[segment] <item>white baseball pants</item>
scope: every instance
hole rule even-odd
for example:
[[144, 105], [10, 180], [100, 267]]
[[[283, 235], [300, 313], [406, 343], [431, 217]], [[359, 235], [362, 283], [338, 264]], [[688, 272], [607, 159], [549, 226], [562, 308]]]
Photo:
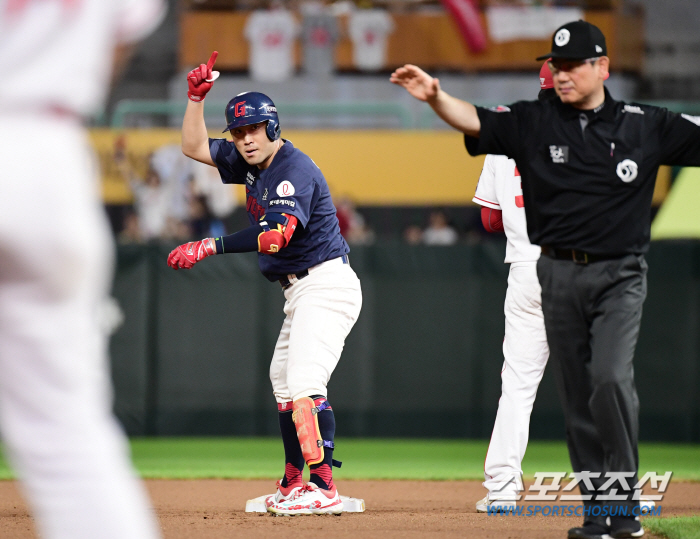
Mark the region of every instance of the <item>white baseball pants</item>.
[[344, 264], [341, 258], [336, 258], [309, 269], [309, 275], [284, 290], [286, 300], [284, 311], [286, 315], [274, 352], [270, 369], [270, 377], [277, 402], [282, 403], [313, 395], [327, 395], [327, 384], [340, 358], [346, 338], [359, 316], [362, 300], [360, 281], [348, 263]]
[[541, 290], [536, 271], [536, 262], [521, 262], [511, 264], [504, 310], [505, 314], [505, 335], [503, 347], [504, 361], [502, 373], [502, 391], [494, 427], [485, 462], [485, 481], [482, 485], [488, 489], [491, 497], [513, 497], [517, 495], [515, 478], [520, 478], [522, 471], [521, 465], [528, 442], [530, 417], [536, 395], [549, 355], [541, 303]]
[[39, 534], [46, 539], [154, 539], [160, 534], [143, 488], [134, 475], [129, 461], [127, 440], [111, 413], [111, 392], [105, 335], [100, 325], [100, 308], [105, 303], [112, 276], [113, 243], [99, 199], [95, 159], [82, 128], [70, 121], [37, 116], [0, 116], [0, 299], [0, 428], [9, 460], [21, 482], [21, 486], [33, 512]]

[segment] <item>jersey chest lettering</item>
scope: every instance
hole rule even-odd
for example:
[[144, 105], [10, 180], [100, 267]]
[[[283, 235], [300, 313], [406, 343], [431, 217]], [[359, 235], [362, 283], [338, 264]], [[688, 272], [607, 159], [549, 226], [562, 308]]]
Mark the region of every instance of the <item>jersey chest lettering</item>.
[[254, 196], [250, 194], [250, 190], [246, 188], [246, 195], [247, 193], [246, 202], [246, 210], [255, 220], [259, 220], [265, 213], [265, 208], [260, 205]]

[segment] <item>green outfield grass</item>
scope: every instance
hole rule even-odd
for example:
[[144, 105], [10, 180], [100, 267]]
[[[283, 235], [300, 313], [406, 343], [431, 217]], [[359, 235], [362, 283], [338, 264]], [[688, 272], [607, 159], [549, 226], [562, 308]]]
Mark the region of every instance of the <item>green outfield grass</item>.
[[[144, 478], [277, 478], [283, 470], [283, 453], [280, 441], [275, 438], [139, 438], [131, 440], [132, 456], [137, 469]], [[341, 439], [336, 440], [337, 446], [334, 456], [345, 463], [335, 474], [338, 479], [403, 479], [438, 480], [483, 479], [483, 460], [489, 441], [481, 440], [360, 439]], [[674, 472], [674, 480], [700, 480], [700, 445], [670, 444], [640, 444], [640, 471]], [[565, 443], [533, 441], [529, 445], [522, 467], [527, 479], [537, 471], [571, 471]], [[13, 477], [4, 460], [0, 460], [0, 480]]]
[[651, 517], [644, 519], [643, 524], [645, 530], [658, 536], [664, 537], [668, 539], [700, 539], [700, 516], [692, 516], [688, 517], [675, 517], [663, 518]]

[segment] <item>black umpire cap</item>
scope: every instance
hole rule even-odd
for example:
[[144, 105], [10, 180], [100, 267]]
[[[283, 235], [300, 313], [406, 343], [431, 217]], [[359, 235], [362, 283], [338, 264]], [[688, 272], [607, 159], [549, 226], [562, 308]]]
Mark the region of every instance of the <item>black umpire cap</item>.
[[578, 20], [564, 25], [557, 29], [552, 38], [552, 51], [537, 58], [538, 61], [553, 58], [559, 58], [573, 60], [581, 60], [603, 56], [607, 56], [607, 50], [605, 37], [599, 28], [594, 25], [582, 20]]

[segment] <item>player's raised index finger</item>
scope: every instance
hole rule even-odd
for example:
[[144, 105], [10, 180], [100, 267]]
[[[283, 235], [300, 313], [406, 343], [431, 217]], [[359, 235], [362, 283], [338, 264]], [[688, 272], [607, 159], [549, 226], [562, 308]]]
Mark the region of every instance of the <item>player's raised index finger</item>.
[[210, 71], [212, 69], [218, 56], [218, 51], [213, 51], [213, 52], [210, 58], [207, 63], [207, 67]]

